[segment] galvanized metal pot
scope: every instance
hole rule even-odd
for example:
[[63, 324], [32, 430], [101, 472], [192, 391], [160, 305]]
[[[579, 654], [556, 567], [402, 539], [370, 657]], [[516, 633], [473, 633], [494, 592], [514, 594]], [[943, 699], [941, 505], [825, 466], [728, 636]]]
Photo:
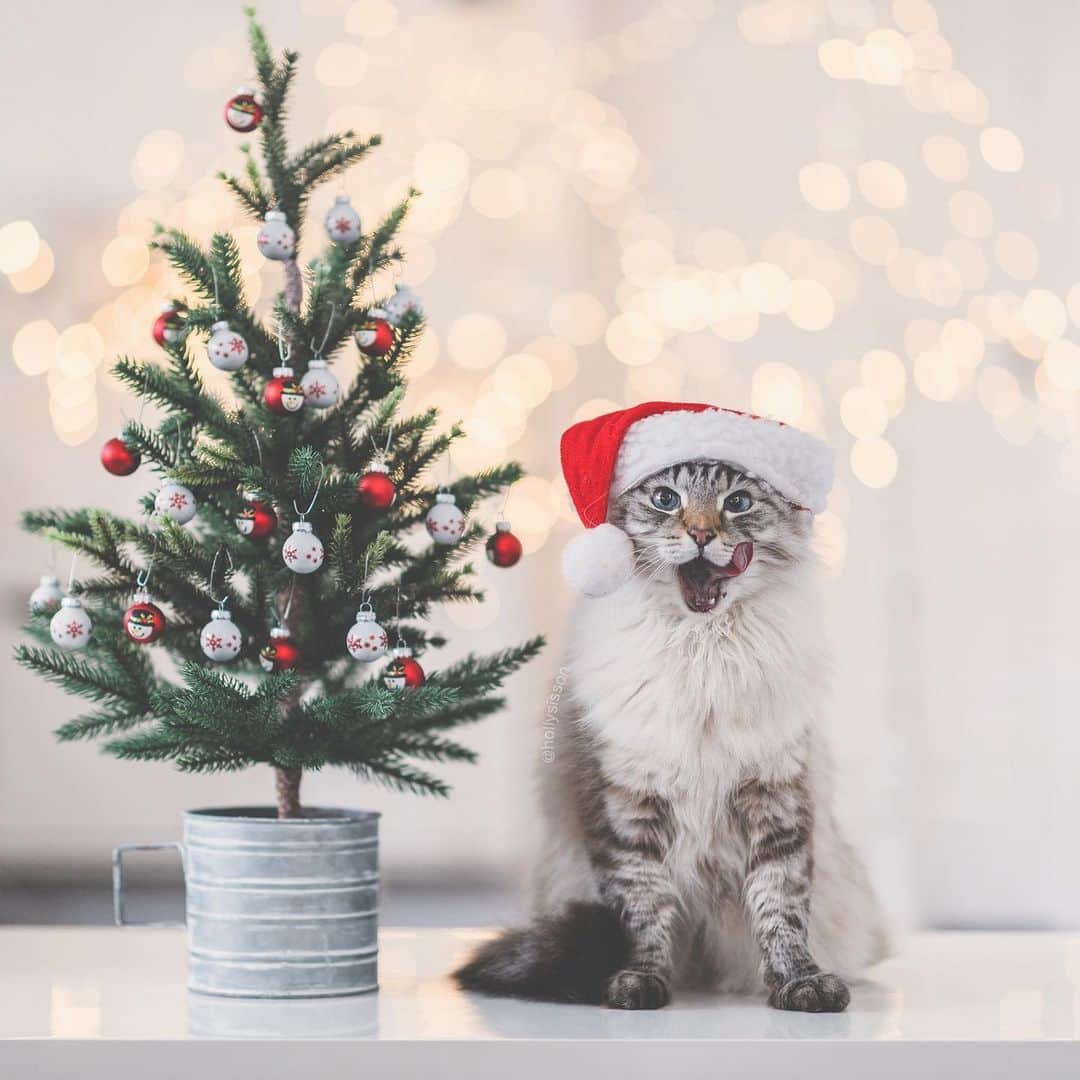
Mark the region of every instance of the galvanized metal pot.
[[279, 820], [271, 807], [197, 809], [185, 813], [183, 844], [122, 845], [114, 851], [114, 906], [117, 925], [138, 925], [124, 919], [123, 862], [124, 852], [176, 848], [181, 855], [186, 881], [186, 921], [189, 950], [189, 990], [201, 993], [238, 997], [305, 998], [363, 993], [377, 989], [378, 813], [324, 808], [307, 809], [301, 818]]

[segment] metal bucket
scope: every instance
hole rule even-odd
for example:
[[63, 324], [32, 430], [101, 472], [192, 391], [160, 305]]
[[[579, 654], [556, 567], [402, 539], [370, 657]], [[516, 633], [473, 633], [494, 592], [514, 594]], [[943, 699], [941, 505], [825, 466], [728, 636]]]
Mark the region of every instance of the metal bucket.
[[183, 844], [122, 845], [114, 851], [114, 906], [117, 925], [138, 925], [124, 919], [123, 856], [126, 851], [177, 848], [185, 871], [190, 991], [238, 997], [305, 998], [363, 993], [377, 989], [378, 813], [313, 807], [296, 819], [279, 819], [270, 807], [239, 807], [186, 811]]

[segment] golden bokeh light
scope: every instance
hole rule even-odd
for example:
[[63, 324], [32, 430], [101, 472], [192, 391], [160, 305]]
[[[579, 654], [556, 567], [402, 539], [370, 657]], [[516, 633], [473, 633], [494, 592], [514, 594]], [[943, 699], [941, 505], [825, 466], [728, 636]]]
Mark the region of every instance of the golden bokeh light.
[[315, 65], [315, 75], [317, 80], [325, 86], [337, 88], [348, 88], [358, 85], [366, 76], [369, 59], [367, 52], [355, 44], [343, 42], [329, 44], [320, 52]]
[[485, 313], [475, 312], [461, 315], [450, 325], [447, 336], [447, 350], [452, 360], [461, 367], [476, 370], [491, 367], [501, 359], [505, 352], [507, 341], [507, 335], [502, 323], [495, 317]]
[[47, 371], [54, 361], [56, 354], [56, 345], [59, 338], [58, 332], [51, 322], [43, 318], [26, 324], [17, 331], [12, 342], [12, 357], [19, 370], [28, 375], [38, 375]]
[[820, 161], [801, 167], [798, 176], [800, 192], [807, 203], [819, 211], [828, 212], [840, 211], [848, 206], [851, 197], [850, 184], [843, 170], [835, 163]]
[[101, 334], [97, 328], [89, 323], [79, 323], [68, 327], [59, 335], [55, 347], [56, 356], [60, 360], [67, 356], [76, 355], [84, 357], [90, 364], [91, 371], [104, 359], [105, 344]]
[[553, 390], [560, 390], [570, 385], [576, 377], [578, 370], [578, 361], [576, 351], [567, 342], [553, 337], [541, 336], [528, 342], [522, 351], [529, 355], [538, 357], [545, 363], [551, 378]]
[[905, 32], [910, 34], [921, 33], [935, 33], [938, 28], [938, 17], [933, 5], [926, 0], [893, 0], [892, 7], [892, 16], [898, 27]]
[[694, 241], [694, 256], [703, 266], [716, 271], [723, 271], [740, 268], [748, 262], [748, 254], [744, 243], [735, 233], [721, 229], [708, 229], [699, 234]]
[[856, 438], [873, 438], [883, 435], [888, 425], [889, 414], [884, 401], [873, 389], [865, 386], [858, 386], [848, 389], [842, 396], [840, 402], [840, 413], [841, 421], [848, 432]]
[[590, 420], [613, 411], [617, 411], [620, 407], [619, 403], [607, 398], [596, 397], [585, 401], [573, 412], [572, 423]]
[[851, 224], [849, 232], [852, 248], [859, 257], [871, 265], [886, 266], [895, 258], [900, 248], [899, 236], [892, 224], [882, 217], [874, 215], [867, 215], [855, 219]]
[[1053, 385], [1061, 390], [1071, 392], [1080, 390], [1080, 346], [1067, 339], [1061, 338], [1048, 343], [1044, 354], [1042, 368]]
[[906, 396], [907, 373], [903, 362], [897, 354], [889, 350], [877, 348], [867, 351], [860, 360], [860, 379], [863, 386], [873, 391], [884, 402], [889, 418], [895, 418], [903, 407]]
[[838, 80], [852, 80], [860, 78], [860, 62], [859, 49], [855, 42], [842, 38], [832, 38], [821, 43], [818, 48], [818, 57], [821, 68], [829, 77]]
[[602, 303], [593, 294], [583, 291], [569, 291], [559, 295], [553, 300], [548, 313], [549, 326], [555, 335], [576, 346], [587, 345], [597, 340], [603, 335], [607, 325], [607, 314]]
[[914, 39], [910, 40], [892, 28], [878, 28], [870, 31], [858, 53], [858, 66], [861, 77], [870, 85], [897, 86], [901, 84], [904, 74], [919, 61], [913, 47]]
[[994, 219], [992, 206], [985, 197], [974, 191], [965, 190], [956, 192], [949, 199], [948, 210], [950, 222], [955, 230], [962, 235], [972, 239], [979, 239], [987, 236], [992, 232]]
[[469, 197], [471, 205], [482, 216], [500, 220], [513, 217], [523, 210], [528, 198], [528, 192], [524, 181], [518, 172], [504, 168], [492, 168], [479, 173], [472, 182]]
[[132, 178], [137, 187], [150, 191], [155, 191], [167, 187], [175, 180], [184, 160], [185, 150], [183, 137], [176, 131], [162, 129], [147, 134], [140, 140], [133, 159], [131, 171]]
[[880, 160], [871, 160], [860, 165], [856, 175], [857, 185], [865, 200], [879, 209], [896, 209], [903, 206], [907, 199], [907, 181], [901, 170], [891, 162]]
[[821, 282], [810, 279], [796, 279], [791, 284], [791, 298], [785, 312], [794, 326], [807, 331], [820, 331], [831, 325], [835, 315], [835, 304], [832, 296]]
[[976, 397], [989, 414], [996, 416], [1003, 416], [1015, 410], [1019, 404], [1022, 394], [1018, 381], [1013, 373], [995, 364], [981, 368], [976, 381]]
[[895, 450], [888, 441], [881, 437], [857, 439], [850, 450], [850, 465], [853, 473], [858, 480], [868, 487], [876, 489], [887, 487], [894, 479], [898, 470], [898, 457]]
[[1015, 231], [1002, 231], [995, 237], [994, 246], [995, 259], [1003, 271], [1014, 279], [1025, 281], [1033, 279], [1038, 271], [1039, 259], [1036, 246], [1030, 237]]
[[987, 127], [980, 133], [979, 140], [980, 150], [985, 161], [992, 169], [1002, 172], [1017, 172], [1022, 168], [1024, 159], [1023, 147], [1017, 135], [1005, 127]]
[[52, 278], [55, 267], [55, 261], [52, 249], [45, 241], [41, 239], [35, 260], [29, 267], [8, 274], [8, 280], [17, 293], [31, 293], [45, 286]]
[[946, 321], [940, 332], [939, 347], [946, 361], [959, 369], [972, 370], [979, 365], [984, 357], [986, 342], [978, 327], [966, 319], [953, 318]]
[[605, 341], [609, 350], [621, 363], [631, 366], [648, 364], [656, 358], [663, 346], [664, 336], [659, 326], [646, 314], [630, 311], [613, 317], [605, 332]]
[[1054, 293], [1049, 290], [1036, 288], [1029, 291], [1024, 298], [1021, 309], [1023, 322], [1029, 332], [1044, 341], [1051, 341], [1063, 336], [1067, 327], [1067, 314], [1064, 302]]
[[792, 283], [786, 271], [776, 264], [765, 262], [756, 262], [745, 268], [738, 276], [739, 291], [754, 310], [764, 314], [776, 314], [785, 310], [792, 301]]
[[101, 261], [102, 271], [109, 284], [119, 287], [132, 285], [139, 281], [149, 268], [149, 253], [145, 242], [135, 237], [121, 235], [111, 240], [102, 253]]
[[42, 245], [42, 240], [36, 228], [30, 221], [20, 220], [7, 223], [0, 230], [0, 271], [10, 275], [28, 271], [38, 260]]
[[515, 408], [534, 409], [548, 397], [553, 389], [551, 373], [542, 358], [528, 353], [517, 353], [507, 357], [499, 363], [492, 376], [492, 383], [497, 393]]
[[935, 348], [920, 353], [914, 358], [913, 371], [913, 381], [921, 393], [930, 400], [941, 402], [950, 400], [956, 395], [960, 387], [960, 379], [957, 367], [954, 361], [939, 349]]
[[962, 143], [956, 138], [945, 135], [935, 135], [927, 138], [923, 143], [922, 154], [924, 162], [929, 170], [936, 178], [948, 183], [959, 183], [967, 177], [969, 170], [968, 152]]
[[751, 385], [751, 407], [753, 412], [790, 424], [798, 424], [803, 412], [804, 402], [804, 390], [802, 377], [792, 366], [782, 362], [766, 362], [759, 365], [754, 372]]
[[348, 8], [345, 15], [344, 28], [347, 33], [367, 38], [374, 37], [384, 37], [393, 33], [398, 24], [398, 9], [390, 0], [356, 0]]

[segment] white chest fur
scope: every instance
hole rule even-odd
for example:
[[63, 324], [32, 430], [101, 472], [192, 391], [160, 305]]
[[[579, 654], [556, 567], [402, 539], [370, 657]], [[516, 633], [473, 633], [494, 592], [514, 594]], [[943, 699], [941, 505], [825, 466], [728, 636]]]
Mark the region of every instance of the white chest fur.
[[582, 711], [582, 721], [597, 738], [603, 770], [611, 780], [631, 790], [658, 795], [672, 807], [682, 862], [691, 867], [707, 853], [731, 846], [727, 804], [733, 788], [745, 778], [787, 775], [798, 766], [803, 733], [811, 721], [823, 672], [810, 590], [796, 587], [755, 602], [752, 609], [705, 617], [690, 615], [671, 603], [657, 602], [655, 588], [634, 581], [604, 600], [582, 601], [576, 614], [570, 657], [570, 690]]

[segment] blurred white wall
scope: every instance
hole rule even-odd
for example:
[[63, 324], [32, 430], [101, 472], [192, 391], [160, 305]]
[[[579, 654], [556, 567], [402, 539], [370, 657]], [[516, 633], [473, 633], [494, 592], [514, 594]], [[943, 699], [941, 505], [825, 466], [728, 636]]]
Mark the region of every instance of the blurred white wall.
[[[455, 653], [493, 648], [542, 629], [553, 644], [510, 688], [510, 709], [467, 736], [483, 755], [480, 767], [447, 769], [456, 791], [450, 804], [373, 792], [340, 773], [308, 778], [307, 800], [370, 805], [385, 810], [384, 864], [398, 879], [457, 880], [515, 876], [533, 831], [530, 786], [539, 723], [570, 601], [559, 581], [557, 551], [570, 530], [556, 484], [558, 433], [593, 403], [671, 396], [769, 411], [820, 430], [837, 446], [840, 480], [823, 527], [830, 628], [837, 656], [831, 725], [842, 770], [842, 808], [900, 921], [957, 925], [1080, 925], [1080, 866], [1069, 840], [1079, 810], [1075, 610], [1080, 596], [1074, 439], [1079, 364], [1067, 342], [1080, 315], [1071, 256], [1080, 232], [1070, 120], [1080, 109], [1080, 80], [1067, 43], [1080, 25], [1080, 10], [993, 0], [976, 5], [840, 0], [742, 4], [686, 0], [611, 3], [306, 2], [260, 6], [273, 41], [304, 53], [291, 138], [306, 142], [333, 121], [383, 131], [386, 145], [348, 181], [355, 204], [371, 220], [414, 177], [427, 192], [407, 243], [434, 337], [410, 396], [462, 413], [483, 437], [463, 453], [463, 465], [513, 454], [541, 481], [515, 492], [506, 511], [533, 550], [514, 572], [481, 571], [497, 602], [465, 627], [446, 620]], [[122, 250], [107, 282], [101, 252], [154, 208], [205, 233], [221, 209], [186, 197], [210, 171], [240, 156], [220, 117], [221, 102], [248, 76], [239, 11], [193, 0], [182, 19], [127, 0], [88, 10], [52, 1], [26, 8], [0, 44], [7, 92], [0, 109], [8, 149], [0, 221], [30, 220], [55, 253], [55, 273], [41, 288], [20, 294], [1, 280], [0, 342], [38, 318], [62, 328], [99, 316], [107, 341], [150, 358], [149, 313], [172, 286], [157, 265], [129, 280]], [[115, 763], [90, 746], [55, 746], [49, 732], [78, 706], [8, 663], [0, 738], [0, 866], [71, 872], [103, 864], [116, 841], [175, 837], [184, 806], [268, 800], [269, 776], [185, 778], [165, 767]], [[97, 375], [89, 420], [65, 421], [62, 374], [20, 371], [8, 348], [2, 372], [9, 467], [0, 590], [3, 646], [10, 647], [47, 551], [14, 527], [26, 505], [91, 503], [128, 512], [146, 477], [113, 480], [99, 468], [96, 449], [133, 407]], [[502, 357], [526, 349], [546, 357], [555, 383], [499, 426], [483, 405]], [[889, 350], [903, 361], [902, 392], [889, 389], [889, 363], [871, 350]], [[181, 160], [162, 167], [175, 141], [139, 142], [163, 128], [180, 136]], [[318, 242], [328, 192], [313, 208], [308, 243]], [[888, 161], [905, 177], [900, 199], [893, 170], [859, 171], [869, 161]], [[874, 400], [889, 413], [884, 445], [874, 430]], [[127, 343], [122, 312], [137, 312], [138, 334]], [[263, 272], [263, 307], [276, 278]]]

